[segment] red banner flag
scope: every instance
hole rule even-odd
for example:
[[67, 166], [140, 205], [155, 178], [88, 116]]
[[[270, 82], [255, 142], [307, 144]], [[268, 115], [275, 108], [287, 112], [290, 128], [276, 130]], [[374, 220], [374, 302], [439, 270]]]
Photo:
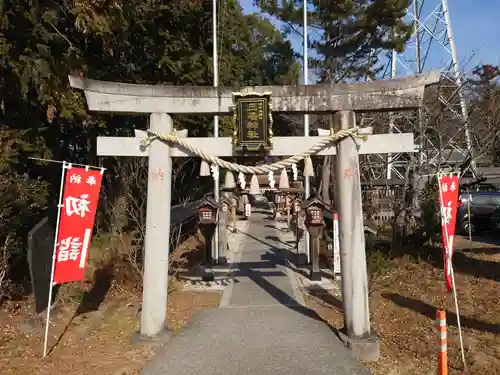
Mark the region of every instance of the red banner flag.
[[458, 175], [442, 175], [439, 179], [439, 198], [441, 213], [442, 236], [443, 252], [445, 276], [447, 291], [452, 292], [452, 280], [451, 276], [452, 268], [452, 259], [454, 247], [454, 237], [456, 224], [459, 192], [459, 179]]
[[83, 280], [85, 275], [87, 255], [91, 240], [102, 178], [101, 170], [72, 167], [69, 167], [66, 172], [63, 197], [58, 230], [57, 242], [55, 252], [55, 260], [53, 280], [53, 284], [59, 284], [74, 281]]

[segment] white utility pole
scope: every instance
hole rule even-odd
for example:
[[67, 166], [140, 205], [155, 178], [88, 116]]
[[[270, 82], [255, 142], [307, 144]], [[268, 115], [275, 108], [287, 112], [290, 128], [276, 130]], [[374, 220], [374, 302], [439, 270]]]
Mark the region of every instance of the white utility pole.
[[[213, 0], [213, 72], [214, 76], [213, 81], [213, 86], [217, 88], [219, 84], [218, 65], [218, 58], [217, 27], [217, 0]], [[220, 253], [219, 248], [219, 229], [217, 225], [213, 238], [215, 254], [214, 255], [214, 261], [217, 265], [219, 262], [219, 257]], [[214, 181], [214, 197], [217, 202], [219, 201], [219, 175], [217, 172], [217, 177]], [[215, 114], [214, 119], [214, 138], [219, 138], [219, 116]]]
[[[303, 81], [304, 85], [308, 85], [308, 19], [307, 4], [307, 0], [303, 0]], [[310, 237], [308, 231], [305, 231], [304, 235], [306, 252], [307, 259], [307, 263], [310, 263], [311, 259], [310, 244]], [[305, 199], [306, 199], [310, 196], [310, 177], [306, 176], [304, 177]], [[304, 136], [307, 137], [309, 136], [309, 115], [305, 113], [304, 118]]]
[[[395, 51], [392, 51], [391, 66], [391, 79], [395, 79], [396, 75], [396, 73], [397, 55]], [[386, 177], [389, 181], [392, 177], [393, 158], [392, 154], [388, 154], [388, 158], [387, 171]], [[391, 113], [389, 121], [389, 133], [393, 133], [394, 131], [394, 115]]]

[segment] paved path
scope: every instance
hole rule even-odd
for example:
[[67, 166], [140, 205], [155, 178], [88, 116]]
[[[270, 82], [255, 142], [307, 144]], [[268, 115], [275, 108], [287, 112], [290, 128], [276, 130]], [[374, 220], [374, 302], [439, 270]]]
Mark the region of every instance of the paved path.
[[264, 215], [253, 214], [243, 249], [234, 265], [235, 282], [225, 290], [219, 308], [206, 309], [196, 314], [192, 323], [160, 350], [143, 371], [143, 375], [269, 375], [273, 374], [296, 375], [366, 375], [370, 373], [349, 352], [326, 324], [313, 312], [305, 307], [303, 299], [291, 270], [286, 267], [284, 260], [287, 252], [279, 241], [272, 221], [266, 220]]

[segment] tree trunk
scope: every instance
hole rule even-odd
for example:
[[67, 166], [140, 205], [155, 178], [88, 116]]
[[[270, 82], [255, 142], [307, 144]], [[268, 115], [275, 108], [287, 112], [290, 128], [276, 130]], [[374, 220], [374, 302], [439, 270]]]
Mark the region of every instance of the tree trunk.
[[325, 156], [323, 161], [322, 172], [320, 196], [323, 201], [328, 204], [332, 203], [331, 202], [330, 193], [331, 173], [332, 165], [332, 160], [331, 156]]
[[89, 142], [88, 163], [90, 165], [97, 166], [98, 164], [97, 149], [97, 142], [98, 128], [97, 130], [98, 125], [93, 122], [89, 124]]
[[337, 177], [336, 173], [335, 172], [335, 162], [334, 158], [337, 156], [329, 156], [332, 160], [330, 168], [330, 179], [332, 182], [332, 188], [331, 193], [332, 191], [332, 206], [333, 206], [335, 210], [337, 210], [338, 204], [338, 198], [339, 198], [336, 190], [335, 189], [335, 181]]
[[[333, 205], [335, 205], [335, 193], [334, 189], [335, 169], [333, 161], [333, 156], [325, 156], [322, 169], [322, 173], [320, 195], [321, 199], [326, 203]], [[335, 130], [334, 127], [333, 113], [329, 118], [329, 128]]]

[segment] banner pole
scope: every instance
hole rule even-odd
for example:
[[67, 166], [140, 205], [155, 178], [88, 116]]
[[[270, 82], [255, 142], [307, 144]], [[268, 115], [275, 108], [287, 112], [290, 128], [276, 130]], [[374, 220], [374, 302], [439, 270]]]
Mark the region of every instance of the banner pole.
[[463, 340], [459, 310], [458, 301], [456, 290], [454, 274], [453, 266], [451, 260], [449, 266], [450, 268], [451, 276], [453, 292], [455, 306], [457, 318], [457, 324], [461, 349], [461, 353], [464, 369], [465, 372], [467, 369]]
[[[61, 164], [66, 163], [67, 165], [71, 164], [64, 161], [57, 160], [51, 159], [42, 158], [32, 157], [28, 157], [28, 159], [33, 160], [35, 160], [45, 162], [57, 163]], [[86, 165], [86, 164], [71, 163], [72, 166], [90, 168], [95, 169], [99, 169], [102, 171], [106, 170], [107, 169], [99, 166]]]
[[64, 187], [65, 172], [68, 164], [64, 161], [62, 163], [62, 171], [61, 176], [59, 196], [57, 208], [57, 217], [55, 233], [54, 242], [51, 271], [49, 289], [49, 293], [47, 307], [47, 315], [46, 320], [44, 341], [43, 354], [43, 359], [47, 354], [47, 350], [48, 338], [50, 319], [50, 313], [52, 302], [52, 292], [53, 286], [56, 257], [56, 252], [59, 229], [60, 217], [62, 206], [63, 191]]
[[[454, 300], [455, 307], [457, 318], [457, 323], [461, 348], [461, 353], [464, 369], [466, 371], [466, 364], [462, 333], [461, 326], [457, 295], [456, 290], [454, 274], [451, 255], [453, 243], [449, 244], [449, 236], [448, 231], [446, 225], [444, 225], [445, 237], [445, 249], [446, 247], [445, 255], [448, 268], [450, 272], [452, 284], [452, 289]], [[439, 201], [441, 221], [441, 225], [443, 225], [442, 218], [443, 213], [442, 208], [444, 205], [443, 195], [442, 191], [440, 178], [442, 174], [438, 172], [438, 181]]]
[[469, 250], [473, 249], [472, 248], [472, 233], [471, 224], [472, 226], [471, 219], [470, 204], [471, 200], [470, 187], [467, 187], [467, 195], [468, 193], [467, 206], [468, 228]]

